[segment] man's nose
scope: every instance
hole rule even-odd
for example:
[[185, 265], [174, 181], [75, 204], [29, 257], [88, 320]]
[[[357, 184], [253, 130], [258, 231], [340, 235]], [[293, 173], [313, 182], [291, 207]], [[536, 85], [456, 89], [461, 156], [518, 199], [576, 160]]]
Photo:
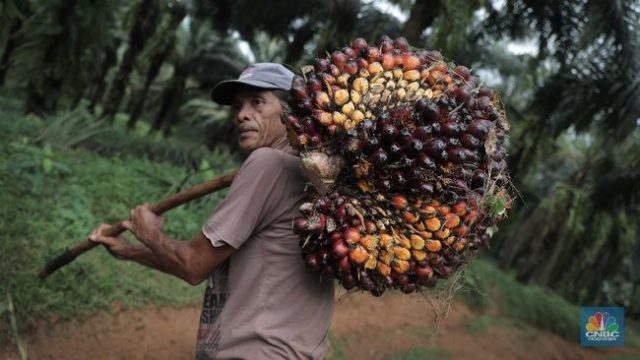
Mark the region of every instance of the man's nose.
[[240, 107], [236, 115], [237, 121], [240, 122], [246, 121], [250, 119], [250, 117], [251, 109], [250, 104], [243, 103]]

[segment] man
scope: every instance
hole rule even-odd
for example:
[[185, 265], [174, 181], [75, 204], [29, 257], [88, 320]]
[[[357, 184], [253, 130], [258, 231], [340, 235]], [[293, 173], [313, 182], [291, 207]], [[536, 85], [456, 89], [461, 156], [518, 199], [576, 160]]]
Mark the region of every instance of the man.
[[304, 197], [305, 182], [299, 170], [300, 162], [287, 141], [286, 130], [281, 121], [281, 114], [287, 105], [284, 100], [294, 74], [281, 65], [261, 62], [246, 69], [237, 80], [223, 81], [214, 88], [211, 98], [218, 103], [232, 106], [234, 119], [239, 131], [239, 147], [249, 154], [232, 184], [228, 195], [213, 212], [200, 231], [191, 241], [176, 241], [162, 232], [163, 220], [151, 212], [146, 204], [134, 209], [125, 225], [143, 245], [132, 245], [122, 237], [114, 238], [102, 236], [107, 225], [100, 225], [90, 236], [91, 240], [105, 245], [112, 254], [174, 275], [194, 285], [209, 277], [201, 316], [196, 349], [196, 359], [240, 358], [245, 359], [276, 359], [321, 358], [326, 350], [326, 337], [333, 311], [333, 284], [309, 272], [305, 267], [297, 237], [292, 231], [293, 219], [299, 215], [298, 208]]

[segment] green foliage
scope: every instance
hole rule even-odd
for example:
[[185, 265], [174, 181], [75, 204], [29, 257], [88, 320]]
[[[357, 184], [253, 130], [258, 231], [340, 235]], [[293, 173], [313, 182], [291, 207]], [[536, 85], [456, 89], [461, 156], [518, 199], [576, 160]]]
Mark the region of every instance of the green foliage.
[[536, 286], [525, 286], [517, 282], [512, 275], [505, 274], [489, 261], [481, 259], [477, 260], [465, 270], [465, 279], [470, 285], [468, 289], [460, 292], [461, 299], [472, 306], [481, 309], [495, 309], [501, 314], [517, 320], [525, 321], [569, 339], [573, 340], [579, 337], [579, 307], [569, 303], [560, 296], [547, 289]]
[[[30, 135], [37, 132], [47, 133], [45, 125], [50, 120], [3, 113], [0, 123], [0, 182], [4, 185], [0, 197], [0, 253], [4, 254], [0, 267], [0, 294], [12, 296], [18, 328], [23, 329], [38, 321], [87, 315], [101, 309], [108, 310], [114, 303], [126, 308], [148, 305], [177, 305], [199, 302], [201, 295], [201, 289], [191, 287], [178, 280], [131, 263], [116, 261], [102, 249], [96, 249], [43, 281], [38, 280], [36, 274], [45, 263], [64, 249], [85, 239], [90, 230], [101, 222], [113, 222], [127, 216], [128, 209], [140, 203], [156, 201], [182, 188], [204, 181], [207, 176], [216, 176], [229, 169], [227, 155], [219, 152], [202, 163], [203, 169], [193, 171], [164, 162], [152, 162], [143, 158], [125, 155], [105, 158], [80, 149], [72, 149], [36, 143]], [[166, 231], [177, 238], [190, 239], [200, 228], [201, 224], [222, 196], [222, 191], [167, 213]], [[0, 341], [6, 339], [10, 330], [5, 315], [0, 315]]]

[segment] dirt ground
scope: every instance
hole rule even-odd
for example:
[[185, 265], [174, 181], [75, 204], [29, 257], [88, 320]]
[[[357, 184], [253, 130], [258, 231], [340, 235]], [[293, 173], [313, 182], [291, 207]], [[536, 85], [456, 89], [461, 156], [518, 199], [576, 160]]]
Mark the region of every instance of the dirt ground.
[[[636, 355], [640, 360], [640, 349], [616, 348], [594, 350], [580, 347], [577, 341], [571, 342], [550, 333], [504, 321], [491, 321], [490, 325], [474, 328], [469, 325], [482, 317], [461, 304], [455, 303], [437, 333], [430, 338], [434, 317], [431, 308], [423, 298], [390, 293], [380, 298], [359, 294], [339, 297], [331, 329], [332, 349], [329, 357], [348, 359], [382, 359], [388, 356], [417, 348], [433, 349], [444, 353], [451, 359], [601, 359], [611, 355]], [[88, 319], [63, 322], [51, 327], [40, 326], [30, 333], [21, 335], [30, 359], [58, 359], [63, 360], [86, 359], [192, 359], [199, 312], [198, 306], [181, 308], [150, 308], [132, 311], [114, 310], [109, 313], [102, 313]], [[20, 359], [14, 344], [0, 345], [0, 359]]]

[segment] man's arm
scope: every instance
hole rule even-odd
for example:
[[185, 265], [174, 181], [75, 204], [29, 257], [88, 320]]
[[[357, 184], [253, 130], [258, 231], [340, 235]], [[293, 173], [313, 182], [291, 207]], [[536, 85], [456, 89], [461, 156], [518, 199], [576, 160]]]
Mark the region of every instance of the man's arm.
[[162, 232], [163, 220], [149, 210], [148, 206], [142, 205], [132, 211], [131, 219], [124, 224], [144, 245], [133, 245], [121, 236], [117, 237], [108, 237], [103, 235], [108, 225], [103, 224], [91, 233], [89, 238], [93, 241], [105, 245], [111, 254], [119, 258], [136, 262], [146, 266], [175, 276], [193, 285], [198, 284], [204, 280], [221, 264], [232, 254], [235, 249], [228, 245], [214, 247], [206, 236], [200, 231], [191, 241], [179, 241], [171, 238]]

